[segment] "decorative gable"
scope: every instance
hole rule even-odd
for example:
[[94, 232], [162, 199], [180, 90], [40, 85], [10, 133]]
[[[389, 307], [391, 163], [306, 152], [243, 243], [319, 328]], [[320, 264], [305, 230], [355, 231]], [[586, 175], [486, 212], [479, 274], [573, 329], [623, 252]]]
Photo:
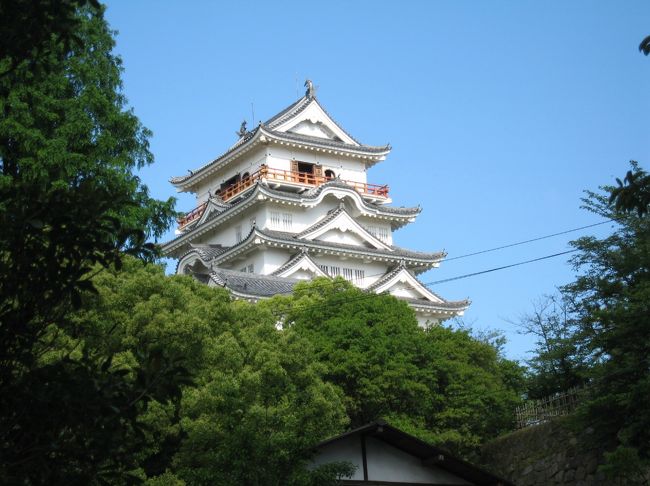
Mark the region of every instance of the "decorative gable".
[[371, 234], [351, 217], [345, 210], [343, 206], [341, 207], [316, 224], [299, 234], [297, 238], [313, 241], [315, 240], [336, 243], [353, 244], [351, 245], [362, 246], [389, 251], [393, 251], [391, 247], [380, 240]]
[[279, 132], [288, 132], [340, 141], [351, 145], [360, 146], [360, 144], [344, 131], [329, 115], [321, 106], [315, 98], [309, 101], [307, 106], [302, 110], [272, 129]]
[[405, 267], [401, 266], [394, 271], [388, 274], [383, 278], [371, 286], [376, 293], [381, 293], [386, 292], [397, 297], [411, 299], [422, 299], [437, 303], [445, 303], [445, 301], [429, 290], [413, 276]]
[[304, 120], [287, 130], [288, 132], [303, 135], [337, 141], [342, 141], [334, 132], [321, 122], [314, 122], [310, 120]]
[[295, 279], [306, 280], [318, 277], [325, 277], [327, 276], [312, 259], [307, 253], [303, 251], [276, 270], [272, 275], [285, 278], [290, 277]]

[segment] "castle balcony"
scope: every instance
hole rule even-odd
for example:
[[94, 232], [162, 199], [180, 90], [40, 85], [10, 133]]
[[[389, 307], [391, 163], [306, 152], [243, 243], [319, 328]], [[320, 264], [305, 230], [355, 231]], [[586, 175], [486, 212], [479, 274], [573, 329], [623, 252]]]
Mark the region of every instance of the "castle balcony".
[[192, 210], [184, 216], [177, 219], [178, 226], [178, 230], [182, 230], [189, 224], [200, 218], [203, 214], [207, 206], [208, 202], [207, 201]]
[[[262, 165], [259, 170], [249, 175], [218, 191], [217, 195], [225, 202], [231, 200], [253, 186], [258, 181], [262, 180], [270, 186], [279, 189], [300, 192], [337, 179], [312, 173], [274, 169]], [[348, 181], [339, 179], [338, 181], [351, 187], [365, 197], [383, 202], [388, 200], [389, 186]], [[207, 201], [194, 209], [183, 217], [178, 219], [178, 229], [182, 231], [185, 227], [201, 217], [207, 206]]]
[[[335, 180], [334, 178], [305, 172], [280, 170], [262, 166], [258, 171], [236, 182], [230, 186], [221, 190], [220, 195], [224, 201], [228, 201], [241, 193], [250, 187], [259, 180], [262, 180], [272, 187], [287, 190], [292, 190], [297, 192]], [[342, 180], [338, 181], [353, 188], [361, 194], [368, 197], [379, 200], [387, 200], [389, 189], [387, 185], [379, 185]]]

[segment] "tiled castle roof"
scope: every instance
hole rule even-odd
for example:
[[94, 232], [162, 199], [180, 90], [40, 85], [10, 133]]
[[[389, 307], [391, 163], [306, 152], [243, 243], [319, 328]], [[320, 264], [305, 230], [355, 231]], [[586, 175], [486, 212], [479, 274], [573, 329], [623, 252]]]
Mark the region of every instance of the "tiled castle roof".
[[[268, 138], [306, 144], [312, 146], [328, 148], [372, 155], [381, 155], [389, 152], [391, 148], [389, 144], [382, 146], [374, 146], [361, 144], [336, 122], [315, 98], [303, 97], [268, 120], [264, 123], [260, 123], [256, 128], [248, 132], [226, 151], [211, 161], [185, 175], [170, 178], [171, 184], [182, 185], [195, 176], [209, 168], [219, 164], [245, 145], [254, 140], [260, 132], [269, 136]], [[276, 131], [276, 128], [298, 115], [313, 103], [316, 103], [338, 127], [344, 133], [356, 143], [353, 144], [300, 134]]]
[[[239, 198], [226, 202], [212, 198], [208, 207], [206, 215], [187, 225], [184, 232], [163, 245], [163, 252], [170, 252], [169, 247], [177, 247], [176, 244], [182, 240], [187, 240], [195, 231], [200, 231], [214, 219], [243, 207], [247, 204], [254, 204], [257, 200], [256, 196], [260, 193], [282, 200], [294, 201], [306, 204], [317, 200], [323, 191], [330, 188], [334, 188], [348, 191], [352, 196], [359, 195], [354, 189], [341, 181], [333, 180], [309, 190], [302, 194], [299, 194], [273, 189], [258, 181]], [[399, 218], [397, 227], [409, 222], [407, 218], [414, 218], [422, 209], [418, 207], [395, 207], [371, 203], [362, 198], [358, 198], [365, 209], [373, 213], [389, 218]]]
[[300, 280], [266, 275], [260, 275], [218, 268], [209, 274], [210, 279], [216, 284], [227, 288], [237, 294], [245, 298], [267, 298], [279, 294], [288, 294], [292, 292], [293, 288]]

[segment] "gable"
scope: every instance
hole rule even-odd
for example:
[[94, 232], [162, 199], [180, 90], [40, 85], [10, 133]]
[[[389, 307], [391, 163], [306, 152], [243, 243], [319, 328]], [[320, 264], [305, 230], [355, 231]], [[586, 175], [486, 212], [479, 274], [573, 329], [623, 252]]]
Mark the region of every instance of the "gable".
[[419, 282], [406, 268], [402, 268], [397, 273], [385, 282], [375, 286], [374, 291], [377, 293], [387, 292], [397, 297], [419, 299], [424, 299], [436, 303], [441, 303], [445, 302]]
[[340, 483], [345, 484], [346, 480], [357, 481], [364, 481], [364, 454], [366, 465], [367, 481], [375, 481], [380, 484], [393, 483], [407, 485], [468, 485], [472, 484], [461, 477], [435, 465], [425, 465], [421, 458], [399, 449], [384, 441], [370, 436], [363, 437], [356, 434], [330, 443], [319, 448], [312, 464], [318, 466], [334, 462], [349, 462], [357, 468], [351, 477], [345, 479]]
[[359, 143], [352, 138], [329, 116], [315, 99], [312, 99], [307, 107], [299, 113], [273, 129], [278, 132], [289, 132], [341, 141], [348, 144], [359, 146]]
[[313, 241], [318, 241], [343, 244], [355, 246], [363, 246], [369, 248], [375, 248], [371, 245], [368, 242], [357, 234], [349, 231], [343, 231], [338, 228], [333, 228], [313, 239]]
[[310, 120], [304, 120], [288, 129], [287, 132], [292, 133], [337, 141], [342, 141], [333, 131], [320, 121], [315, 123]]
[[302, 239], [314, 241], [323, 241], [333, 243], [340, 243], [382, 250], [393, 251], [392, 248], [371, 234], [351, 217], [343, 207], [343, 206], [334, 213], [325, 217], [325, 219], [304, 231], [298, 236]]
[[303, 253], [288, 262], [273, 273], [274, 275], [285, 278], [290, 277], [296, 279], [305, 280], [326, 275], [307, 253]]

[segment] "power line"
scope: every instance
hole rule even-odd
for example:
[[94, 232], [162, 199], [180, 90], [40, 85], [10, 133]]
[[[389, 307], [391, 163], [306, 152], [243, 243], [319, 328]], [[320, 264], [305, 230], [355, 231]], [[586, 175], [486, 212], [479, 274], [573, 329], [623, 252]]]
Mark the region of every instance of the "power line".
[[501, 270], [523, 265], [535, 262], [552, 258], [559, 256], [576, 252], [579, 249], [570, 250], [549, 255], [516, 263], [489, 269], [449, 278], [426, 283], [422, 285], [427, 287], [439, 284], [471, 277]]
[[499, 250], [517, 246], [550, 238], [593, 227], [615, 221], [612, 219], [608, 219], [608, 220], [567, 230], [530, 239], [484, 250], [482, 250], [467, 254], [445, 259], [446, 262], [469, 257]]
[[[541, 236], [534, 238], [513, 243], [474, 252], [450, 258], [447, 258], [442, 261], [446, 262], [453, 261], [478, 255], [496, 251], [526, 244], [582, 230], [616, 221], [613, 219], [608, 219], [603, 221], [566, 230]], [[460, 279], [465, 277], [461, 276], [434, 282], [431, 285]], [[367, 275], [363, 278], [380, 277], [386, 274], [384, 271], [383, 273]], [[320, 286], [331, 285], [334, 283], [330, 280], [314, 286]], [[479, 274], [492, 272], [502, 268], [500, 267], [497, 269], [492, 269], [476, 273]], [[572, 252], [573, 250], [568, 252], [558, 254], [546, 257], [542, 257], [542, 259], [549, 258]], [[291, 291], [278, 294], [276, 295], [290, 295]], [[520, 262], [511, 266], [517, 266], [525, 264]], [[510, 266], [505, 266], [504, 268], [510, 268]], [[430, 284], [422, 284], [426, 286]], [[537, 259], [531, 261], [537, 261]]]
[[[468, 278], [528, 264], [549, 259], [579, 251], [578, 249], [573, 249], [567, 251], [561, 252], [502, 266], [462, 275], [458, 276], [422, 284], [423, 286], [428, 287], [442, 283], [457, 280]], [[371, 293], [367, 293], [354, 298], [346, 299], [339, 301], [330, 303], [329, 305], [339, 305], [343, 303], [347, 303], [371, 298], [377, 295], [391, 295], [386, 293], [377, 294]], [[320, 308], [327, 304], [321, 303], [317, 304], [297, 307], [291, 310], [304, 311], [314, 308]], [[278, 316], [283, 314], [282, 312], [278, 311], [274, 313]], [[332, 284], [337, 282], [329, 281], [322, 283]]]

